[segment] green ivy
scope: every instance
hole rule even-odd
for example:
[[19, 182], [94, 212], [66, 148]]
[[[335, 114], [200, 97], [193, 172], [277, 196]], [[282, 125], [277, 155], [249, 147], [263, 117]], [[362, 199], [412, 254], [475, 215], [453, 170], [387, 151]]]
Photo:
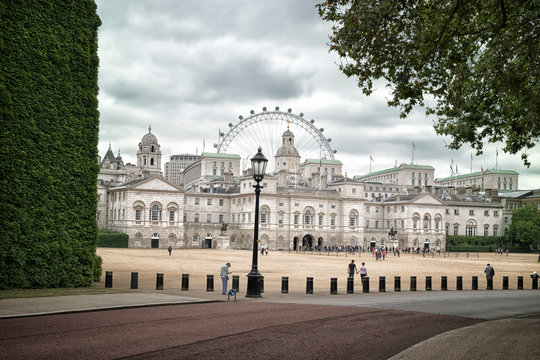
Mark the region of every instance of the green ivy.
[[0, 140], [0, 157], [2, 172], [0, 179], [0, 269], [0, 289], [89, 286], [101, 271], [101, 260], [96, 256], [97, 226], [95, 217], [97, 206], [97, 150], [99, 123], [99, 114], [97, 106], [98, 82], [97, 30], [101, 23], [93, 0], [65, 1], [48, 0], [38, 1], [3, 0], [0, 4], [0, 110], [2, 121]]

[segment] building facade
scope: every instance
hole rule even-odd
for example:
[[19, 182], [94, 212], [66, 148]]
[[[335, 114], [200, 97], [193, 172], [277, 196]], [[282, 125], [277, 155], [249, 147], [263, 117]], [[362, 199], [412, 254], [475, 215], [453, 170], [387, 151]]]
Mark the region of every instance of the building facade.
[[[260, 199], [259, 238], [261, 246], [271, 249], [318, 249], [327, 246], [358, 246], [366, 248], [377, 246], [408, 248], [418, 247], [444, 250], [446, 246], [446, 235], [476, 235], [495, 236], [503, 234], [505, 223], [505, 204], [513, 202], [500, 196], [496, 189], [482, 192], [470, 186], [462, 191], [443, 182], [438, 186], [432, 166], [403, 164], [397, 167], [351, 178], [342, 175], [342, 162], [335, 160], [306, 159], [303, 163], [294, 143], [294, 135], [288, 128], [282, 135], [283, 143], [274, 155], [277, 167], [263, 178]], [[233, 154], [204, 153], [184, 169], [180, 186], [161, 176], [161, 153], [157, 137], [149, 130], [139, 144], [137, 165], [126, 169], [118, 155], [114, 157], [111, 148], [101, 162], [98, 189], [98, 220], [100, 227], [127, 233], [130, 247], [215, 248], [249, 249], [253, 246], [255, 183], [250, 169], [241, 169], [241, 156]], [[517, 184], [517, 178], [512, 178], [512, 184]]]

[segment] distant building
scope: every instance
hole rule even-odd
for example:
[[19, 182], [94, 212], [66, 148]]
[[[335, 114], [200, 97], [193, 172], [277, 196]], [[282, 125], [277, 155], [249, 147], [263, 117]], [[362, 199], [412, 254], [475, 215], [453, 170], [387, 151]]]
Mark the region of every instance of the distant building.
[[486, 189], [496, 189], [500, 191], [513, 191], [518, 190], [519, 173], [513, 170], [508, 170], [488, 169], [488, 170], [443, 178], [437, 178], [435, 181], [436, 185], [443, 186], [449, 186], [459, 188], [473, 187], [483, 191]]
[[183, 181], [183, 173], [186, 168], [193, 163], [200, 160], [201, 156], [192, 154], [180, 154], [176, 155], [170, 155], [170, 161], [166, 162], [164, 168], [164, 175], [165, 179], [178, 186], [182, 185]]
[[[274, 155], [276, 166], [264, 177], [260, 199], [259, 238], [261, 246], [271, 249], [321, 249], [325, 247], [357, 246], [367, 248], [375, 246], [410, 248], [446, 249], [446, 235], [472, 235], [501, 236], [509, 219], [510, 209], [526, 203], [539, 204], [538, 191], [516, 193], [499, 191], [497, 186], [518, 187], [518, 174], [514, 172], [491, 171], [484, 175], [483, 187], [471, 186], [476, 183], [455, 183], [465, 178], [434, 179], [434, 168], [428, 165], [402, 164], [396, 167], [350, 178], [343, 175], [343, 164], [339, 160], [311, 159], [301, 160], [301, 155], [295, 146], [293, 133], [288, 129], [282, 135], [282, 145]], [[128, 233], [130, 247], [222, 248], [247, 249], [253, 247], [253, 232], [255, 195], [253, 189], [255, 184], [250, 169], [241, 169], [241, 156], [234, 154], [203, 153], [199, 157], [188, 154], [178, 155], [186, 160], [180, 185], [173, 182], [171, 168], [167, 169], [170, 181], [161, 176], [161, 155], [159, 142], [150, 129], [139, 145], [137, 166], [126, 164], [109, 149], [102, 160], [98, 186], [98, 220], [100, 227]], [[393, 238], [389, 234], [390, 230], [398, 231]]]

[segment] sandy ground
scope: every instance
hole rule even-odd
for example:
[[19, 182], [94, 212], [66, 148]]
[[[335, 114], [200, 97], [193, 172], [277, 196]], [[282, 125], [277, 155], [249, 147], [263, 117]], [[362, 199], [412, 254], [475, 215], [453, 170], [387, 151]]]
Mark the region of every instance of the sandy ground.
[[[441, 289], [441, 276], [447, 276], [448, 290], [456, 290], [456, 276], [463, 276], [463, 290], [470, 290], [472, 285], [472, 276], [478, 276], [478, 286], [480, 290], [485, 288], [484, 268], [488, 262], [495, 268], [494, 289], [502, 289], [503, 276], [509, 276], [509, 289], [517, 289], [517, 276], [523, 276], [525, 289], [531, 289], [530, 274], [534, 271], [540, 271], [537, 254], [521, 254], [499, 255], [484, 253], [445, 253], [426, 256], [403, 254], [399, 257], [391, 255], [384, 261], [375, 261], [371, 254], [319, 253], [300, 253], [275, 251], [263, 256], [258, 255], [259, 272], [264, 276], [264, 294], [269, 295], [280, 295], [283, 275], [289, 278], [289, 293], [306, 294], [306, 277], [313, 277], [314, 293], [328, 294], [330, 290], [330, 278], [338, 278], [338, 293], [346, 293], [347, 281], [347, 266], [353, 258], [358, 266], [365, 261], [370, 279], [370, 292], [378, 291], [380, 276], [386, 276], [386, 291], [394, 291], [394, 276], [401, 276], [401, 291], [409, 291], [411, 276], [417, 276], [417, 291], [425, 291], [425, 276], [432, 276], [432, 289], [436, 291]], [[197, 293], [206, 293], [207, 275], [214, 275], [214, 293], [220, 294], [221, 290], [220, 268], [225, 262], [230, 262], [232, 275], [238, 275], [240, 283], [239, 289], [241, 294], [245, 293], [247, 282], [246, 275], [251, 271], [252, 251], [241, 250], [191, 249], [174, 249], [170, 257], [166, 249], [127, 249], [97, 248], [97, 254], [103, 258], [103, 272], [101, 281], [94, 286], [104, 287], [106, 271], [113, 271], [113, 289], [130, 290], [131, 272], [138, 272], [138, 291], [156, 291], [156, 273], [163, 273], [164, 291], [175, 293], [181, 290], [182, 274], [189, 274], [189, 291], [182, 291], [183, 295], [197, 295]], [[356, 274], [355, 292], [361, 292], [360, 279]], [[229, 288], [233, 284], [230, 276]]]

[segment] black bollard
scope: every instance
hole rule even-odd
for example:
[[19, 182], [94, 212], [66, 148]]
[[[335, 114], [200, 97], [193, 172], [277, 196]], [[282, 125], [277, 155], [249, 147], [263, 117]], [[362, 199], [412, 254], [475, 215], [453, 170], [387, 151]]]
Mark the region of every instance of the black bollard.
[[394, 291], [398, 292], [401, 291], [401, 283], [400, 276], [395, 276], [394, 287]]
[[163, 277], [163, 273], [157, 273], [156, 278], [156, 290], [163, 290], [163, 284], [164, 280]]
[[478, 277], [476, 276], [472, 276], [472, 290], [478, 290]]
[[282, 281], [281, 292], [283, 294], [287, 294], [288, 292], [288, 277], [282, 277]]
[[337, 278], [331, 278], [330, 289], [330, 294], [337, 294]]
[[430, 276], [426, 276], [425, 289], [427, 291], [431, 291], [432, 289], [432, 277]]
[[138, 272], [131, 272], [131, 289], [137, 289], [138, 287]]
[[363, 280], [363, 293], [369, 293], [370, 287], [369, 281], [369, 277], [367, 276], [365, 276]]
[[186, 291], [189, 290], [189, 274], [182, 274], [182, 282], [181, 289], [182, 291]]
[[410, 291], [416, 291], [416, 276], [411, 276], [410, 279]]
[[538, 277], [531, 275], [532, 281], [532, 288], [533, 290], [537, 290], [538, 288]]
[[518, 290], [523, 290], [523, 276], [518, 276], [517, 281], [518, 284], [517, 287]]
[[385, 284], [386, 284], [385, 280], [385, 276], [380, 276], [379, 279], [379, 292], [385, 292]]
[[489, 277], [491, 278], [486, 278], [486, 290], [493, 290], [493, 277]]
[[442, 276], [441, 279], [441, 290], [446, 291], [447, 289], [447, 276]]
[[209, 292], [213, 292], [214, 290], [214, 276], [209, 274], [207, 276], [207, 285], [206, 290]]
[[239, 290], [239, 275], [233, 275], [232, 285], [232, 289], [236, 292], [240, 291]]
[[463, 280], [462, 276], [457, 276], [456, 283], [456, 290], [463, 290]]
[[509, 280], [508, 276], [503, 276], [503, 280], [502, 289], [504, 290], [508, 290], [509, 288]]
[[264, 276], [261, 276], [260, 279], [260, 287], [261, 293], [264, 293]]
[[347, 294], [353, 294], [354, 292], [354, 277], [348, 277], [347, 280]]
[[105, 288], [112, 288], [113, 280], [113, 272], [111, 271], [106, 271], [105, 286]]
[[307, 277], [306, 280], [306, 294], [313, 294], [313, 277]]

